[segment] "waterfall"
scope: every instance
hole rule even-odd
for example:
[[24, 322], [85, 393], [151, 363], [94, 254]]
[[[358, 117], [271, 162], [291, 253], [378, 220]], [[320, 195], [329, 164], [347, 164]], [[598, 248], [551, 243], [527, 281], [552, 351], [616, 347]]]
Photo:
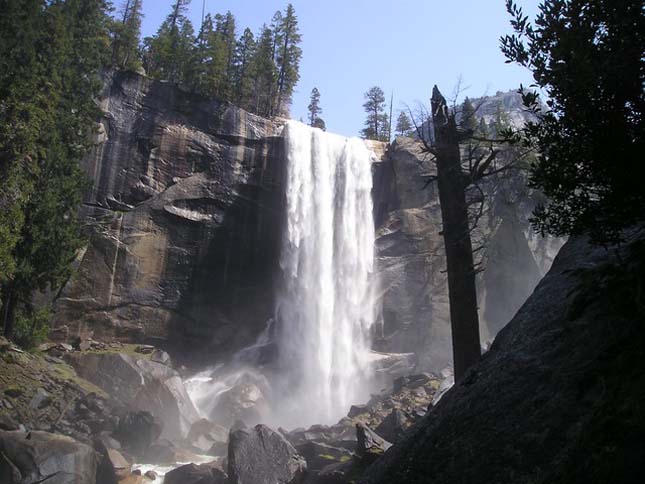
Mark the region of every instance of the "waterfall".
[[278, 422], [290, 426], [334, 422], [347, 413], [350, 405], [368, 400], [367, 376], [369, 345], [369, 330], [374, 318], [371, 278], [374, 265], [374, 228], [371, 192], [372, 186], [371, 153], [362, 140], [334, 135], [292, 121], [287, 123], [284, 133], [287, 161], [286, 192], [286, 219], [280, 263], [283, 277], [283, 287], [277, 301], [277, 316], [280, 323], [277, 333], [281, 373], [286, 377], [279, 408], [274, 408]]

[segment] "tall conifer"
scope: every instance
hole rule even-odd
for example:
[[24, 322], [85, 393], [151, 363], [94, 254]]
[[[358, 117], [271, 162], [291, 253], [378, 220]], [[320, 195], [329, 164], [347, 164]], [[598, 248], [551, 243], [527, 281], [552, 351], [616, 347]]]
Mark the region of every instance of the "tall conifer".
[[284, 14], [280, 18], [277, 28], [279, 33], [276, 37], [279, 43], [276, 55], [276, 63], [278, 72], [277, 81], [277, 95], [276, 106], [277, 114], [283, 115], [287, 113], [290, 105], [293, 91], [300, 77], [299, 72], [299, 65], [302, 54], [302, 50], [299, 45], [301, 41], [301, 35], [298, 28], [298, 22], [293, 5], [289, 3]]
[[121, 19], [115, 23], [113, 29], [112, 64], [119, 69], [135, 71], [141, 67], [141, 62], [139, 52], [139, 42], [141, 26], [142, 12], [142, 0], [125, 0], [122, 5]]

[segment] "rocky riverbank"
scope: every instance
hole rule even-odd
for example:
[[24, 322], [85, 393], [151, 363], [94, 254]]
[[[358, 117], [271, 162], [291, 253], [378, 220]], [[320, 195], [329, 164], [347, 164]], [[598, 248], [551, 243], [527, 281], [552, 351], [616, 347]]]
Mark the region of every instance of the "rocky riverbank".
[[201, 417], [187, 393], [181, 376], [182, 368], [174, 369], [167, 353], [151, 346], [78, 339], [75, 344], [47, 343], [31, 354], [0, 339], [0, 450], [3, 454], [0, 469], [3, 483], [33, 482], [50, 477], [48, 482], [95, 484], [140, 483], [162, 478], [151, 468], [167, 471], [165, 483], [224, 483], [297, 482], [320, 483], [347, 482], [355, 477], [403, 435], [406, 429], [419, 420], [433, 404], [440, 391], [442, 379], [429, 373], [396, 378], [393, 384], [365, 404], [353, 406], [341, 421], [331, 426], [315, 425], [307, 429], [271, 429], [261, 424], [250, 428], [241, 420], [222, 426]]

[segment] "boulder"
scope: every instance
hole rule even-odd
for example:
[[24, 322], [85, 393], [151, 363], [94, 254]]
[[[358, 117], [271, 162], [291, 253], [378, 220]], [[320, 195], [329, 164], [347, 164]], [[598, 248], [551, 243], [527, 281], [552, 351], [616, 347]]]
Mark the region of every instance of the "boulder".
[[199, 415], [190, 398], [178, 373], [171, 368], [163, 364], [121, 353], [76, 353], [66, 357], [80, 376], [95, 384], [123, 405], [150, 412], [158, 421], [163, 422], [163, 438], [186, 438], [191, 425], [199, 419]]
[[411, 425], [412, 421], [404, 412], [398, 409], [393, 409], [391, 413], [387, 416], [375, 430], [376, 434], [382, 436], [386, 441], [395, 442], [399, 439], [407, 428]]
[[251, 429], [242, 429], [231, 432], [229, 443], [228, 464], [228, 472], [230, 484], [297, 484], [303, 481], [307, 466], [305, 459], [297, 453], [296, 449], [279, 433], [263, 425], [258, 425]]
[[80, 443], [69, 437], [38, 431], [26, 432], [6, 431], [0, 431], [0, 481], [4, 484], [20, 484], [42, 482], [46, 480], [47, 484], [92, 484], [96, 483], [97, 461], [97, 455], [90, 446]]
[[358, 456], [368, 461], [374, 460], [384, 454], [392, 445], [392, 444], [378, 435], [366, 425], [360, 423], [356, 423], [357, 447], [356, 451]]
[[95, 393], [83, 394], [74, 402], [74, 406], [65, 414], [65, 420], [71, 428], [78, 427], [85, 429], [82, 433], [88, 436], [99, 434], [104, 431], [111, 432], [115, 430], [118, 422], [118, 418], [111, 402], [100, 396]]
[[163, 364], [168, 366], [172, 366], [171, 363], [171, 359], [168, 353], [162, 350], [156, 349], [151, 353], [150, 360], [154, 362]]
[[112, 432], [102, 431], [96, 438], [97, 441], [107, 449], [112, 449], [121, 450], [121, 443], [113, 437]]
[[307, 477], [305, 484], [345, 484], [355, 482], [356, 476], [360, 474], [361, 467], [352, 459], [346, 462], [332, 463], [323, 468], [322, 470], [313, 472], [309, 475]]
[[167, 473], [164, 478], [164, 484], [227, 484], [227, 478], [226, 474], [211, 464], [203, 464], [199, 465], [193, 464], [188, 464], [179, 467]]
[[349, 418], [353, 418], [362, 414], [366, 413], [370, 410], [369, 409], [367, 405], [352, 405], [347, 415]]
[[12, 345], [10, 341], [5, 338], [4, 336], [0, 336], [0, 353], [3, 352], [4, 352], [10, 349]]
[[150, 484], [154, 481], [147, 476], [143, 476], [139, 474], [133, 473], [118, 482], [118, 484]]
[[147, 462], [159, 464], [172, 464], [176, 462], [176, 447], [170, 440], [162, 439], [155, 442], [146, 449], [145, 458]]
[[51, 398], [48, 392], [47, 392], [42, 388], [38, 388], [35, 393], [30, 402], [30, 407], [37, 410], [46, 407], [51, 402]]
[[3, 412], [4, 413], [0, 413], [0, 430], [9, 431], [14, 431], [19, 429], [20, 424], [14, 420], [11, 416]]
[[115, 433], [116, 438], [135, 455], [145, 455], [152, 444], [161, 436], [162, 424], [157, 421], [150, 412], [143, 411], [137, 412], [129, 412], [119, 419], [118, 426]]
[[296, 447], [298, 453], [304, 457], [307, 462], [307, 471], [317, 471], [322, 469], [331, 464], [338, 463], [343, 463], [349, 461], [352, 456], [352, 452], [346, 448], [329, 445], [325, 443], [315, 442], [307, 442]]
[[144, 457], [145, 461], [148, 462], [167, 465], [179, 462], [194, 462], [200, 460], [199, 456], [189, 449], [187, 449], [177, 446], [171, 441], [164, 439], [160, 439], [151, 445], [147, 450]]
[[99, 456], [99, 461], [97, 471], [97, 484], [114, 484], [129, 476], [132, 467], [130, 463], [118, 449], [121, 447], [119, 442], [112, 438], [110, 434], [106, 432], [102, 432], [101, 434], [95, 437], [93, 444], [96, 451]]
[[155, 347], [151, 345], [140, 345], [135, 348], [135, 352], [146, 355], [148, 354], [151, 355], [156, 351]]
[[158, 474], [154, 471], [153, 470], [149, 470], [143, 475], [147, 478], [153, 481], [157, 479], [158, 478]]
[[187, 437], [187, 441], [189, 445], [199, 450], [203, 453], [207, 453], [211, 455], [226, 455], [229, 430], [224, 427], [213, 422], [207, 419], [200, 419], [192, 425]]
[[234, 421], [240, 420], [247, 425], [254, 425], [258, 423], [262, 420], [262, 416], [267, 414], [269, 408], [268, 403], [259, 385], [251, 381], [243, 381], [220, 395], [218, 401], [211, 414], [213, 421], [225, 425], [229, 424]]

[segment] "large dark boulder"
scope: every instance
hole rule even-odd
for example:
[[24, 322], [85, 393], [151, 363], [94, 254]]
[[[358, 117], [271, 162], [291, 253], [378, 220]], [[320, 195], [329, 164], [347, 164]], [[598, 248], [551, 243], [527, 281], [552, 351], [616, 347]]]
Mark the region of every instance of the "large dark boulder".
[[392, 445], [392, 444], [380, 436], [366, 425], [361, 423], [356, 424], [357, 443], [356, 452], [359, 457], [370, 462], [383, 455]]
[[115, 433], [117, 439], [121, 443], [136, 456], [141, 456], [145, 455], [152, 444], [160, 437], [162, 429], [162, 425], [150, 412], [144, 411], [133, 411], [127, 413], [120, 418]]
[[217, 455], [225, 455], [227, 450], [228, 436], [230, 430], [207, 419], [200, 419], [192, 425], [187, 437], [186, 442], [193, 448], [199, 450], [202, 454]]
[[199, 465], [193, 464], [188, 464], [179, 467], [167, 473], [164, 478], [164, 484], [227, 484], [227, 478], [226, 474], [214, 466], [209, 464], [203, 464]]
[[36, 431], [26, 433], [17, 431], [12, 432], [0, 431], [0, 483], [5, 484], [30, 484], [44, 481], [48, 484], [92, 484], [96, 483], [97, 463], [97, 455], [91, 446], [80, 443], [69, 437], [44, 432]]
[[186, 437], [192, 424], [200, 418], [187, 392], [180, 376], [175, 370], [164, 364], [151, 361], [143, 357], [139, 358], [127, 354], [106, 352], [107, 353], [76, 353], [69, 355], [68, 359], [80, 376], [93, 383], [117, 400], [124, 406], [150, 412], [154, 418], [163, 423], [163, 437], [170, 438]]
[[307, 467], [305, 459], [297, 453], [296, 449], [279, 433], [264, 425], [258, 425], [251, 429], [242, 429], [231, 432], [229, 440], [228, 467], [229, 480], [231, 484], [299, 484], [304, 478]]
[[401, 437], [407, 428], [411, 425], [412, 421], [403, 411], [395, 408], [379, 425], [375, 430], [375, 432], [389, 442], [395, 442]]
[[488, 483], [574, 484], [633, 483], [642, 482], [642, 464], [645, 460], [645, 419], [641, 408], [645, 397], [645, 374], [643, 370], [643, 348], [645, 344], [645, 240], [642, 235], [609, 250], [589, 245], [586, 239], [571, 240], [562, 249], [549, 272], [514, 318], [498, 335], [490, 350], [404, 437], [370, 467], [360, 482], [364, 484], [387, 484], [397, 482], [409, 484]]

